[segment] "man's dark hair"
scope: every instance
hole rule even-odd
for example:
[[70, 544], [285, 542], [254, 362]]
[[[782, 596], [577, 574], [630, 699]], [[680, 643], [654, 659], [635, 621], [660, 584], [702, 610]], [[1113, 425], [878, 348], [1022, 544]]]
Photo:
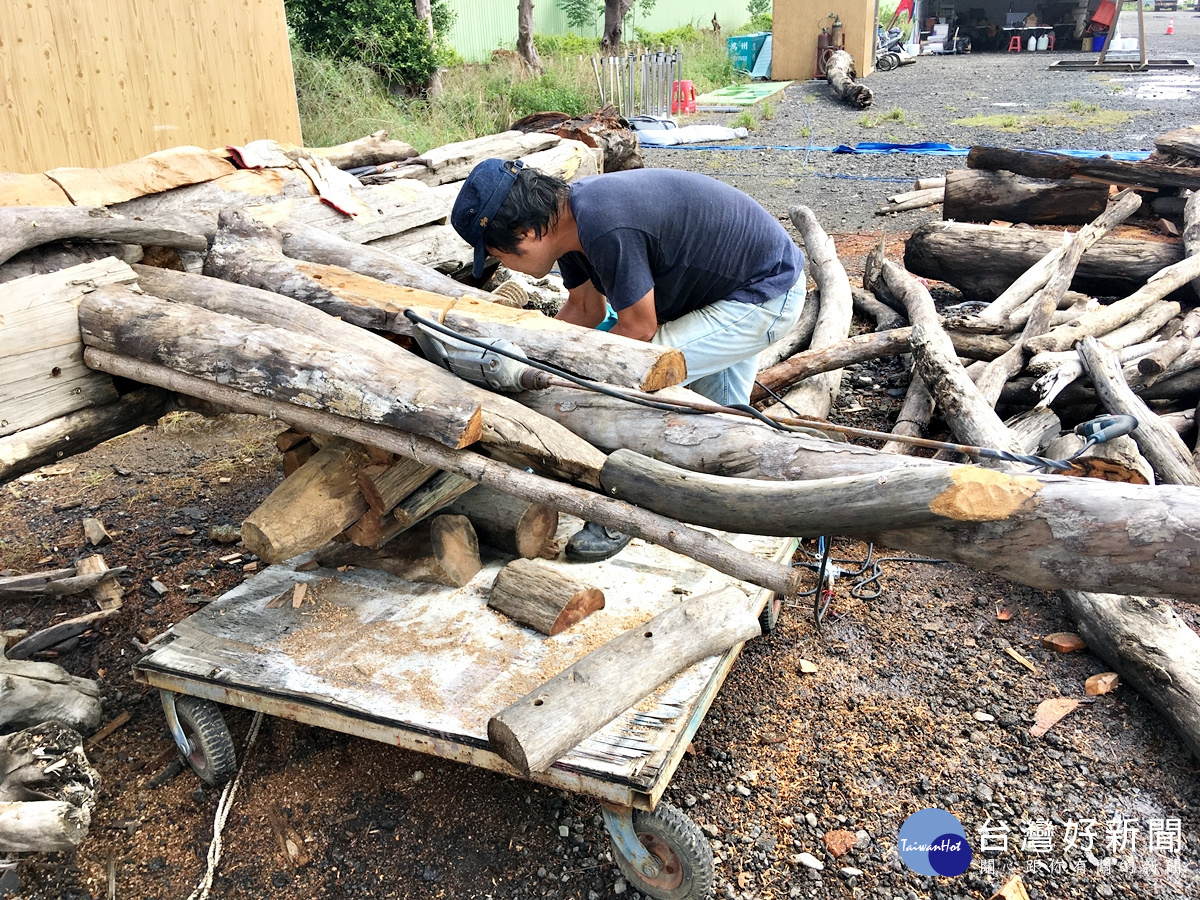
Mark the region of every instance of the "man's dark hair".
[[488, 249], [515, 254], [523, 233], [531, 229], [538, 238], [557, 222], [563, 205], [569, 197], [570, 186], [561, 179], [541, 173], [531, 168], [522, 168], [505, 200], [484, 230], [483, 243]]

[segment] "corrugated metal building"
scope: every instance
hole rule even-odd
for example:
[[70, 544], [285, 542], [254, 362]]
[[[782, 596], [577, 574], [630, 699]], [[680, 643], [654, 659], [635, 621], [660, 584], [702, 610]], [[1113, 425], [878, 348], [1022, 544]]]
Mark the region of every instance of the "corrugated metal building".
[[[513, 49], [517, 38], [517, 3], [512, 0], [446, 0], [448, 6], [458, 14], [448, 41], [465, 59], [475, 61], [487, 59], [496, 48]], [[663, 31], [692, 23], [699, 28], [709, 29], [714, 11], [723, 30], [727, 33], [744, 24], [749, 18], [745, 0], [710, 0], [702, 6], [683, 0], [659, 0], [649, 16], [642, 16], [635, 10], [628, 20], [629, 25], [654, 31]], [[596, 27], [590, 30], [572, 29], [567, 23], [566, 17], [553, 0], [538, 0], [534, 8], [535, 32], [542, 34], [564, 34], [572, 32], [598, 38], [603, 26], [602, 14], [598, 17]]]

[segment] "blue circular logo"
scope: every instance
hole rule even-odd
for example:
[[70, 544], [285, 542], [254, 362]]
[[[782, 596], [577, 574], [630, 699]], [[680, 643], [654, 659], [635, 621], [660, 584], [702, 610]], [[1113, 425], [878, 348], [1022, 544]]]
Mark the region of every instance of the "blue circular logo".
[[901, 859], [910, 869], [922, 875], [931, 876], [955, 877], [967, 871], [973, 856], [962, 825], [953, 814], [939, 808], [927, 808], [908, 816], [900, 830], [898, 840], [898, 848]]

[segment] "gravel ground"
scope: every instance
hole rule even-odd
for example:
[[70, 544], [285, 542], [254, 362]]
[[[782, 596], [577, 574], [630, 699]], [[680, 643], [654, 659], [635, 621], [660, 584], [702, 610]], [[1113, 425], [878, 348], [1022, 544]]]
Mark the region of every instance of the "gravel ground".
[[[777, 631], [745, 648], [665, 795], [703, 828], [717, 858], [716, 897], [743, 900], [790, 898], [987, 898], [1018, 872], [1033, 898], [1179, 898], [1200, 896], [1200, 791], [1196, 762], [1158, 713], [1124, 686], [1076, 710], [1039, 739], [1028, 732], [1040, 701], [1083, 696], [1083, 681], [1109, 667], [1086, 651], [1065, 655], [1042, 649], [1041, 636], [1073, 628], [1054, 596], [956, 566], [885, 560], [877, 599], [857, 599], [850, 574], [839, 579], [825, 630], [817, 632], [809, 609], [787, 608]], [[108, 719], [129, 711], [130, 721], [88, 752], [105, 779], [91, 834], [76, 854], [28, 858], [20, 868], [27, 900], [174, 900], [188, 896], [202, 872], [219, 795], [168, 765], [173, 753], [157, 700], [129, 677], [135, 647], [191, 612], [194, 591], [217, 594], [246, 577], [240, 568], [219, 562], [230, 550], [207, 539], [209, 525], [239, 522], [280, 479], [271, 423], [251, 419], [176, 417], [75, 458], [71, 474], [7, 485], [0, 494], [0, 568], [39, 569], [69, 564], [83, 555], [80, 520], [96, 514], [118, 533], [104, 552], [109, 565], [131, 565], [123, 614], [57, 660], [74, 674], [101, 678]], [[224, 832], [224, 855], [211, 897], [242, 898], [640, 898], [615, 868], [595, 802], [487, 772], [277, 719], [266, 719]], [[1044, 72], [1045, 55], [924, 58], [914, 67], [871, 77], [881, 111], [899, 104], [919, 125], [866, 129], [813, 85], [794, 85], [756, 139], [797, 144], [799, 126], [812, 119], [818, 144], [877, 139], [991, 141], [1012, 146], [1148, 148], [1151, 135], [1182, 125], [1196, 101], [1143, 99], [1096, 76]], [[887, 223], [870, 214], [877, 202], [903, 184], [814, 178], [815, 172], [902, 178], [943, 171], [944, 159], [812, 155], [802, 171], [803, 153], [651, 152], [651, 164], [686, 166], [727, 178], [784, 218], [788, 203], [809, 202], [834, 236], [853, 278], [882, 225], [888, 227], [890, 256], [922, 214]], [[1111, 131], [968, 132], [950, 121], [1002, 102], [1026, 102], [1038, 109], [1071, 99], [1150, 111]], [[896, 837], [908, 814], [937, 805], [960, 818], [977, 858], [959, 878], [925, 878], [899, 860]], [[884, 367], [851, 371], [832, 418], [848, 424], [880, 424], [896, 406], [901, 374]], [[87, 601], [70, 598], [43, 604], [5, 604], [0, 626], [33, 628], [88, 611]], [[1200, 20], [1183, 13], [1169, 52], [1200, 54]], [[1183, 847], [1151, 849], [1147, 841], [1154, 820], [1179, 822]], [[1094, 863], [1065, 843], [1072, 826], [1086, 834], [1093, 819]], [[269, 822], [274, 816], [296, 841], [301, 859], [290, 862]], [[834, 554], [852, 571], [867, 548], [839, 541]], [[1003, 848], [982, 850], [981, 828], [1007, 829]], [[233, 710], [227, 717], [240, 750], [250, 716]], [[1200, 627], [1200, 606], [1176, 605], [1193, 628]], [[1164, 17], [1150, 15], [1147, 26], [1155, 36], [1165, 28]], [[170, 589], [161, 599], [149, 584], [155, 577]], [[1013, 661], [1009, 648], [1031, 661], [1032, 671]]]
[[[762, 121], [746, 142], [756, 145], [809, 147], [874, 142], [909, 143], [935, 141], [966, 148], [974, 144], [1044, 149], [1152, 150], [1154, 137], [1200, 119], [1200, 73], [1194, 70], [1166, 70], [1137, 75], [1048, 70], [1049, 62], [1060, 59], [1095, 59], [1094, 54], [1045, 52], [919, 57], [917, 64], [871, 75], [866, 81], [875, 94], [875, 106], [863, 112], [837, 100], [824, 81], [795, 83], [786, 89], [784, 101], [773, 101], [774, 118]], [[964, 159], [901, 154], [849, 155], [815, 151], [717, 151], [660, 149], [646, 151], [647, 165], [691, 169], [709, 174], [749, 193], [782, 219], [790, 205], [801, 203], [813, 208], [829, 233], [864, 231], [908, 231], [941, 215], [938, 207], [879, 218], [873, 212], [889, 195], [911, 189], [913, 180], [965, 166]], [[1176, 13], [1174, 35], [1164, 35], [1169, 13], [1146, 13], [1147, 48], [1150, 58], [1188, 57], [1200, 62], [1200, 13]], [[1034, 124], [1006, 129], [955, 124], [959, 118], [1006, 116], [1029, 117]], [[1128, 113], [1124, 123], [1088, 124], [1069, 108], [1072, 100], [1100, 108], [1089, 120], [1113, 113]], [[730, 124], [737, 114], [716, 113], [693, 116], [695, 122]], [[865, 128], [864, 123], [900, 109], [903, 117]], [[1054, 127], [1035, 124], [1042, 114], [1064, 124]]]

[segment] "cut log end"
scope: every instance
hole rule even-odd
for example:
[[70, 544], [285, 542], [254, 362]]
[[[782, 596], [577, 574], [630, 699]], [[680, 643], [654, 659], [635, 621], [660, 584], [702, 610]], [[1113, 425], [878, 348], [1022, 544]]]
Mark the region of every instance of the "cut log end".
[[589, 588], [572, 596], [554, 623], [550, 631], [550, 635], [554, 636], [566, 630], [586, 617], [596, 610], [603, 609], [605, 605], [605, 597], [603, 591], [597, 588]]
[[[499, 718], [493, 717], [488, 722], [487, 729], [488, 739], [493, 751], [525, 777], [529, 777], [531, 773], [525, 753], [517, 736], [513, 733], [512, 729]], [[540, 701], [530, 701], [536, 703]]]
[[656, 360], [647, 370], [640, 386], [641, 391], [652, 392], [683, 383], [686, 379], [686, 363], [683, 353], [677, 349], [671, 348], [670, 352], [665, 353]]

